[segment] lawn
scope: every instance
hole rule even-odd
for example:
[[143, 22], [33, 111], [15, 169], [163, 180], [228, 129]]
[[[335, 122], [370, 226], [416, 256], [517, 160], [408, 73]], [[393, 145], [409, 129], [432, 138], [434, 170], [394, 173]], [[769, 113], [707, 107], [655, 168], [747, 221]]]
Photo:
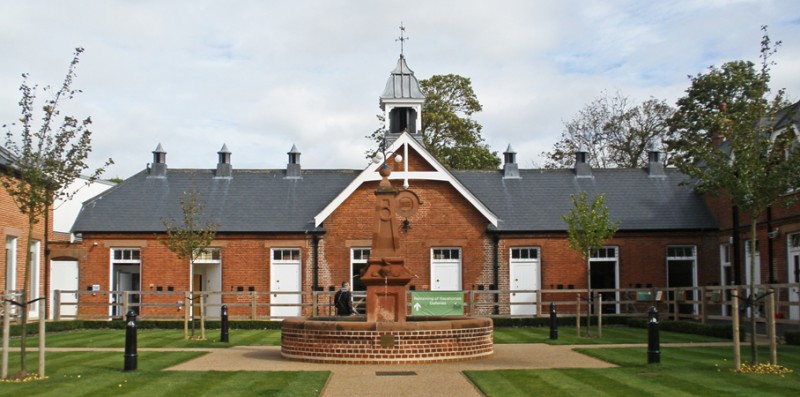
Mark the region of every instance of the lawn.
[[[601, 338], [597, 337], [596, 327], [592, 328], [591, 333], [592, 337], [577, 337], [575, 327], [559, 327], [557, 340], [549, 340], [549, 327], [519, 328], [502, 327], [494, 329], [494, 344], [543, 343], [561, 345], [606, 344], [639, 343], [647, 343], [647, 329], [633, 328], [622, 326], [604, 326]], [[725, 342], [729, 340], [691, 334], [661, 331], [660, 336], [661, 343], [689, 343], [712, 342]], [[585, 327], [580, 334], [584, 335]]]
[[[623, 348], [577, 349], [582, 353], [619, 365], [619, 368], [591, 369], [506, 370], [498, 371], [465, 371], [466, 376], [488, 396], [527, 396], [531, 395], [564, 396], [588, 395], [599, 396], [711, 396], [719, 395], [734, 396], [777, 396], [800, 395], [800, 346], [779, 346], [779, 363], [795, 371], [786, 375], [759, 375], [734, 373], [730, 362], [732, 355], [730, 347], [714, 347], [662, 348], [661, 364], [646, 365], [646, 348]], [[760, 349], [761, 360], [769, 357], [766, 349]], [[743, 360], [750, 359], [745, 351]]]
[[[47, 354], [47, 379], [21, 383], [0, 383], [0, 396], [43, 396], [56, 394], [60, 396], [107, 396], [112, 395], [157, 396], [175, 395], [208, 396], [318, 396], [328, 377], [330, 372], [250, 372], [242, 371], [220, 372], [216, 371], [204, 372], [162, 371], [163, 369], [205, 354], [198, 352], [140, 352], [137, 371], [123, 372], [123, 356], [118, 353], [88, 352], [52, 352]], [[19, 354], [11, 354], [9, 369], [13, 371], [19, 368]], [[38, 364], [36, 354], [29, 354], [27, 365], [35, 370]]]
[[[206, 340], [189, 340], [183, 339], [183, 330], [173, 329], [145, 329], [137, 331], [137, 347], [142, 348], [158, 348], [162, 347], [183, 348], [223, 348], [240, 345], [255, 346], [280, 346], [280, 330], [229, 330], [229, 343], [221, 343], [219, 330], [206, 331]], [[103, 348], [124, 348], [126, 330], [110, 329], [90, 329], [92, 330], [69, 331], [47, 334], [46, 347], [80, 347]], [[38, 335], [29, 336], [28, 346], [33, 347], [38, 346]], [[17, 347], [21, 344], [19, 338], [12, 338], [11, 347]], [[199, 331], [194, 334], [199, 337]]]

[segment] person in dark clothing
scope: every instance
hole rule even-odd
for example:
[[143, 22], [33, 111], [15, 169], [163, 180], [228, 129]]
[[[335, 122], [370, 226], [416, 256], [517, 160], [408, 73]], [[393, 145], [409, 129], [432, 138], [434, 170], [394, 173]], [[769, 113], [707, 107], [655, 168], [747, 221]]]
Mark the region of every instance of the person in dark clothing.
[[342, 287], [334, 296], [334, 303], [336, 310], [336, 316], [348, 316], [355, 315], [356, 313], [353, 306], [352, 294], [349, 288], [349, 283], [346, 281], [342, 283]]

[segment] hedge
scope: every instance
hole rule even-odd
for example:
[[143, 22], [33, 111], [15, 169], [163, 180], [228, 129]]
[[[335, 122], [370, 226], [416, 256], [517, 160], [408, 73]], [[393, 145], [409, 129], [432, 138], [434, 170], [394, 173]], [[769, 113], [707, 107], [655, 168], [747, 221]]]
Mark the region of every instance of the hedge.
[[793, 345], [800, 345], [800, 331], [784, 331], [784, 335], [783, 335], [786, 342], [786, 344]]
[[[728, 324], [704, 324], [696, 322], [677, 320], [661, 320], [659, 324], [659, 330], [666, 331], [694, 334], [725, 339], [732, 339], [733, 331], [732, 326]], [[629, 318], [626, 324], [630, 327], [637, 328], [648, 328], [648, 320], [644, 318]], [[746, 332], [744, 328], [740, 328], [740, 340], [745, 340]]]

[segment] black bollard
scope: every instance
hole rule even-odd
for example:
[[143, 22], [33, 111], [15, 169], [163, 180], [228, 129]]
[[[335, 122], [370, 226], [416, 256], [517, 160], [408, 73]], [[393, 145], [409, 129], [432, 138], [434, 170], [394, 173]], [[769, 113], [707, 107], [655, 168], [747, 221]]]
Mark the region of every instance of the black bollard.
[[124, 371], [133, 371], [137, 369], [137, 327], [135, 322], [136, 318], [136, 313], [131, 309], [126, 316], [126, 335], [124, 357]]
[[228, 320], [228, 310], [227, 305], [221, 305], [221, 331], [220, 342], [229, 343]]
[[555, 303], [551, 301], [550, 308], [550, 340], [557, 340], [558, 338], [557, 322], [556, 320], [557, 316]]
[[654, 306], [649, 309], [648, 314], [649, 319], [648, 322], [648, 364], [660, 363], [660, 348], [659, 325], [658, 314], [656, 309]]

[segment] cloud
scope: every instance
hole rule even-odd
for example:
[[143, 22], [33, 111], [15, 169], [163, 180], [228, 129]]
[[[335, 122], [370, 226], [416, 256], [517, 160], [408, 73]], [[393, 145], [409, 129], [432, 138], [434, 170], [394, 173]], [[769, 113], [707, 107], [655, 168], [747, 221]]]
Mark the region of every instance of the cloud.
[[486, 141], [500, 153], [511, 142], [523, 167], [532, 163], [558, 139], [564, 122], [602, 91], [619, 91], [641, 100], [652, 96], [672, 102], [688, 87], [687, 76], [734, 59], [757, 60], [762, 25], [769, 25], [771, 37], [784, 40], [773, 69], [774, 87], [785, 87], [792, 98], [800, 97], [800, 80], [796, 72], [800, 55], [800, 10], [790, 1], [675, 1], [667, 2], [615, 1], [481, 1], [331, 2], [108, 1], [10, 2], [0, 16], [0, 41], [4, 62], [0, 63], [0, 124], [18, 118], [20, 72], [29, 72], [34, 83], [58, 85], [63, 78], [73, 47], [85, 46], [75, 85], [83, 91], [68, 108], [78, 116], [91, 115], [94, 122], [94, 165], [111, 156], [117, 163], [107, 175], [127, 177], [143, 169], [157, 143], [165, 145], [170, 167], [215, 167], [217, 151], [225, 142], [233, 153], [232, 161], [237, 168], [283, 168], [292, 143], [301, 149], [303, 168], [363, 168], [363, 152], [373, 145], [365, 137], [377, 127], [378, 98], [399, 54], [398, 27], [401, 21], [407, 26], [406, 58], [420, 79], [436, 74], [456, 73], [470, 77], [485, 110], [475, 116], [483, 124]]

